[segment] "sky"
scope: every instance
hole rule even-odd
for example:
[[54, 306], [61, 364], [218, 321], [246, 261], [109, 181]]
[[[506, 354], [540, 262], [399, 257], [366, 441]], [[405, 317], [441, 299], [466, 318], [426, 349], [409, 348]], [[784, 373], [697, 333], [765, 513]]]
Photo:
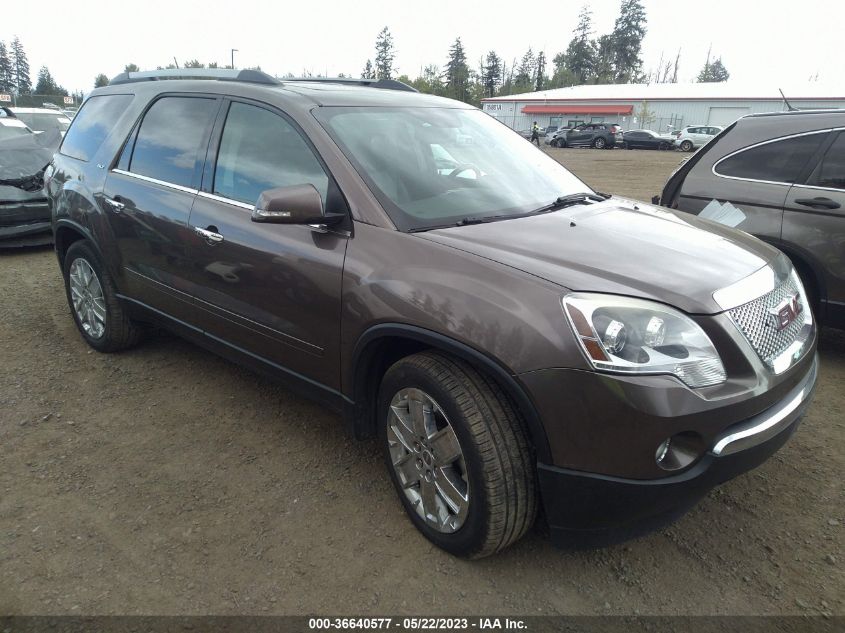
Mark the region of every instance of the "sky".
[[[358, 76], [367, 59], [373, 57], [375, 36], [386, 25], [394, 37], [398, 72], [414, 78], [426, 64], [445, 65], [449, 47], [460, 35], [471, 66], [477, 67], [480, 57], [492, 48], [510, 64], [532, 46], [535, 53], [543, 49], [549, 61], [568, 44], [582, 1], [478, 2], [471, 0], [430, 0], [412, 3], [399, 0], [322, 0], [318, 2], [276, 2], [252, 0], [190, 2], [182, 0], [136, 2], [80, 0], [58, 2], [41, 0], [36, 11], [27, 2], [6, 2], [0, 15], [0, 39], [8, 44], [18, 35], [29, 57], [34, 85], [39, 67], [46, 64], [57, 82], [72, 91], [89, 91], [98, 72], [114, 77], [130, 61], [145, 70], [196, 58], [203, 62], [229, 63], [233, 47], [237, 67], [259, 66], [269, 74], [344, 74]], [[681, 50], [679, 81], [693, 81], [704, 64], [708, 48], [727, 65], [732, 80], [760, 84], [799, 84], [817, 76], [819, 82], [841, 86], [845, 81], [845, 63], [839, 49], [845, 2], [829, 0], [788, 1], [711, 0], [707, 2], [644, 0], [649, 25], [643, 48], [644, 70], [656, 68], [661, 56], [672, 59]], [[619, 10], [619, 0], [594, 0], [591, 4], [596, 35], [610, 32]]]

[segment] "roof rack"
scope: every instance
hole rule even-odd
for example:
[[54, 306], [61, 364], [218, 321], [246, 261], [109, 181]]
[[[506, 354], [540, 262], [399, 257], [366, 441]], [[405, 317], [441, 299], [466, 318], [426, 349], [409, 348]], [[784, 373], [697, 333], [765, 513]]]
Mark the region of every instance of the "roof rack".
[[111, 80], [109, 85], [116, 85], [130, 83], [171, 79], [207, 79], [246, 82], [273, 85], [281, 85], [279, 81], [273, 77], [261, 71], [254, 70], [220, 69], [211, 69], [192, 68], [188, 69], [166, 69], [151, 71], [129, 72], [120, 73]]
[[381, 89], [415, 92], [418, 92], [415, 88], [403, 82], [392, 79], [374, 79], [352, 78], [335, 78], [313, 77], [301, 77], [297, 78], [287, 78], [286, 81], [297, 82], [304, 82], [327, 83], [341, 84], [362, 86]]

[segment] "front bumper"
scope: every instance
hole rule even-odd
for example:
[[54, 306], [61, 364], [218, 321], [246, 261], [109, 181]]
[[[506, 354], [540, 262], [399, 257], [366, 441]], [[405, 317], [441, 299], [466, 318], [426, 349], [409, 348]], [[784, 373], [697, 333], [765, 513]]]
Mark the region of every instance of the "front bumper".
[[46, 199], [38, 198], [27, 200], [0, 200], [0, 248], [44, 245], [51, 244], [53, 240], [51, 230], [51, 218], [50, 209]]
[[818, 358], [813, 358], [810, 370], [780, 401], [759, 414], [727, 428], [712, 444], [707, 452], [690, 467], [677, 475], [655, 479], [629, 479], [565, 469], [543, 464], [538, 465], [539, 481], [553, 544], [560, 545], [603, 546], [635, 537], [674, 520], [691, 508], [712, 488], [762, 464], [785, 443], [795, 430], [812, 399], [816, 385]]

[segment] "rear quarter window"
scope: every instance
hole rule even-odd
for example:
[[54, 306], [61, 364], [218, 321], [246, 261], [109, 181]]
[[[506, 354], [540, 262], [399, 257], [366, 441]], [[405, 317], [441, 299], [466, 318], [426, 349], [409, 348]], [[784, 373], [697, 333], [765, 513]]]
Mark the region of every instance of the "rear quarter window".
[[773, 141], [743, 150], [717, 162], [714, 168], [715, 174], [734, 178], [790, 184], [794, 183], [818, 148], [825, 136], [823, 132]]
[[133, 99], [133, 95], [123, 94], [115, 94], [90, 97], [84, 104], [74, 119], [66, 135], [59, 151], [64, 155], [87, 162], [93, 157], [113, 128], [118, 119], [122, 115]]

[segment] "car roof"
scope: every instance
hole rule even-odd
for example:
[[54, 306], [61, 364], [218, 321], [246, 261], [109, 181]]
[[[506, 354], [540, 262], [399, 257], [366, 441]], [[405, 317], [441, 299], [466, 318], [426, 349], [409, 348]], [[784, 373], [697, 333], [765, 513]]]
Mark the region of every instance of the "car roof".
[[282, 80], [272, 83], [215, 79], [167, 79], [155, 81], [140, 81], [117, 83], [92, 91], [89, 96], [108, 94], [136, 94], [142, 98], [150, 99], [161, 93], [185, 92], [208, 93], [262, 100], [309, 110], [314, 107], [333, 106], [429, 107], [475, 109], [472, 105], [450, 99], [408, 90], [388, 89], [346, 82], [342, 79], [335, 83], [330, 80]]
[[747, 115], [742, 118], [782, 117], [780, 116], [793, 117], [833, 114], [833, 115], [840, 114], [845, 115], [845, 109], [839, 108], [828, 108], [826, 109], [796, 110], [788, 111], [783, 111], [760, 113], [756, 113]]

